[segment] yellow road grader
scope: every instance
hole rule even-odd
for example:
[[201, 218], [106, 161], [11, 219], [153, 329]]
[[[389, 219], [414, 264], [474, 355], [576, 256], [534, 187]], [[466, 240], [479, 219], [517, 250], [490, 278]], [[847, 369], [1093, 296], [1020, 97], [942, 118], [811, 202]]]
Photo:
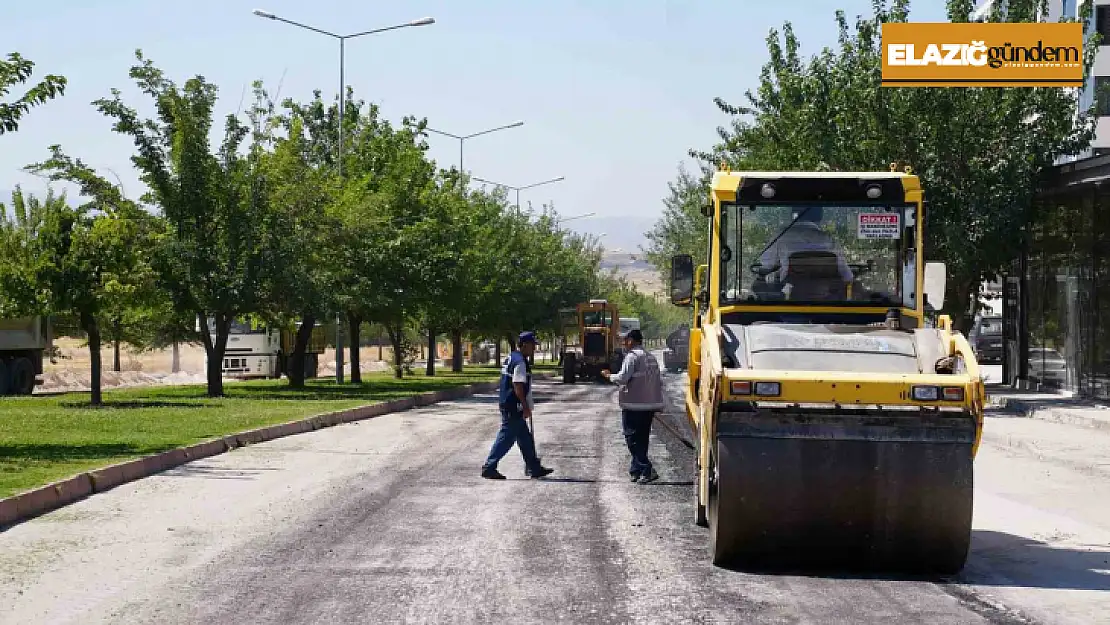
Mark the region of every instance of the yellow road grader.
[[708, 205], [708, 258], [697, 268], [689, 254], [672, 257], [671, 298], [676, 305], [695, 307], [689, 345], [686, 413], [697, 438], [696, 523], [708, 527], [713, 564], [730, 568], [769, 569], [824, 567], [948, 574], [962, 570], [969, 549], [973, 501], [973, 464], [982, 432], [985, 391], [971, 346], [944, 315], [931, 324], [927, 309], [943, 307], [944, 263], [922, 263], [924, 203], [919, 177], [892, 164], [889, 172], [733, 172], [724, 167], [713, 175]]
[[620, 320], [617, 307], [603, 299], [593, 299], [586, 303], [580, 303], [575, 308], [562, 310], [565, 341], [560, 357], [564, 383], [572, 384], [579, 380], [602, 380], [600, 373], [605, 370], [619, 371], [624, 355], [620, 341]]

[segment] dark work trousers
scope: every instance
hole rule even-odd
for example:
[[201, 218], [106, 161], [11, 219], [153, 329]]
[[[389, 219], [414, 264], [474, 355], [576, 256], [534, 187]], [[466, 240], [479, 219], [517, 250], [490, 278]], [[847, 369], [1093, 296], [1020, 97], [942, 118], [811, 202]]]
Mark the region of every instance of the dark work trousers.
[[498, 463], [509, 451], [515, 442], [521, 451], [526, 467], [530, 470], [540, 468], [540, 462], [536, 453], [534, 439], [522, 412], [501, 409], [501, 425], [483, 469], [495, 469]]
[[622, 427], [628, 448], [631, 454], [630, 475], [648, 475], [652, 470], [652, 465], [648, 457], [648, 452], [651, 427], [654, 415], [654, 411], [642, 411], [622, 410]]

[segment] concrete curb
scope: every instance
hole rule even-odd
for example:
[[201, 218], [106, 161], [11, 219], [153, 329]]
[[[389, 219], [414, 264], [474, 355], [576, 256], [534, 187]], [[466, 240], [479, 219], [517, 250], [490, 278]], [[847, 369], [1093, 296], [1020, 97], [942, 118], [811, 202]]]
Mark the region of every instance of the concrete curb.
[[1110, 410], [1105, 418], [1100, 418], [1085, 416], [1079, 410], [1041, 406], [1029, 401], [1004, 397], [998, 400], [997, 406], [1003, 410], [1020, 413], [1026, 417], [1057, 423], [1094, 429], [1110, 431]]
[[[498, 388], [498, 382], [485, 382], [431, 392], [314, 416], [290, 422], [258, 428], [96, 469], [0, 500], [0, 533], [13, 525], [73, 503], [91, 495], [197, 460], [221, 454], [237, 448], [346, 423], [362, 420], [493, 391]], [[539, 373], [535, 378], [548, 378], [551, 374]]]

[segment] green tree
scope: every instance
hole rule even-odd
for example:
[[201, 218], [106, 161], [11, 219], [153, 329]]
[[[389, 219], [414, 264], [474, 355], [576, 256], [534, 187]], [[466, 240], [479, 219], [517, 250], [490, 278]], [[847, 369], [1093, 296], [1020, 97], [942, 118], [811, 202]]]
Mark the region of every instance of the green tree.
[[[425, 157], [426, 145], [420, 140], [425, 122], [406, 116], [397, 128], [381, 116], [379, 108], [354, 99], [354, 91], [347, 89], [344, 116], [345, 141], [342, 189], [328, 211], [341, 224], [333, 239], [335, 247], [335, 300], [347, 321], [351, 354], [352, 382], [361, 382], [359, 345], [361, 326], [367, 322], [380, 322], [387, 329], [395, 348], [395, 372], [403, 375], [414, 347], [406, 327], [421, 316], [423, 300], [442, 275], [431, 269], [439, 251], [429, 243], [450, 234], [450, 230], [427, 221], [426, 214], [437, 194], [436, 167]], [[286, 99], [282, 118], [287, 130], [293, 118], [303, 125], [305, 161], [318, 170], [337, 172], [335, 156], [339, 120], [337, 104], [326, 104], [317, 90], [312, 101], [302, 104]]]
[[[884, 171], [891, 162], [908, 163], [922, 178], [929, 209], [926, 224], [928, 257], [946, 261], [949, 273], [946, 309], [961, 328], [982, 280], [992, 279], [1018, 253], [1024, 225], [1030, 221], [1037, 176], [1060, 155], [1081, 153], [1092, 139], [1095, 118], [1091, 109], [1076, 115], [1078, 93], [1058, 88], [881, 88], [881, 23], [909, 21], [909, 0], [891, 2], [875, 2], [873, 16], [850, 25], [842, 12], [837, 12], [838, 45], [805, 60], [799, 52], [799, 42], [789, 22], [767, 38], [770, 59], [763, 68], [758, 88], [745, 94], [746, 103], [740, 107], [716, 98], [716, 105], [734, 118], [729, 128], [720, 128], [721, 142], [708, 151], [691, 153], [711, 165], [725, 160], [734, 169]], [[1005, 16], [996, 10], [989, 21], [1031, 22], [1044, 4], [1038, 0], [1010, 0]], [[974, 3], [970, 0], [949, 0], [948, 15], [953, 22], [967, 22]], [[1093, 32], [1085, 44], [1085, 75], [1089, 75], [1098, 43]], [[1084, 5], [1082, 19], [1089, 15], [1090, 5]]]
[[646, 236], [649, 245], [645, 250], [647, 259], [664, 276], [669, 276], [672, 256], [679, 254], [690, 254], [698, 262], [703, 262], [707, 255], [707, 221], [702, 211], [709, 200], [709, 170], [704, 166], [700, 176], [693, 175], [684, 167], [680, 167], [676, 180], [668, 184], [668, 195], [663, 201], [664, 207], [662, 215]]
[[343, 259], [345, 270], [340, 279], [352, 327], [367, 322], [380, 324], [388, 334], [393, 348], [395, 374], [400, 378], [409, 367], [409, 357], [414, 347], [407, 329], [421, 314], [427, 298], [430, 271], [435, 271], [433, 249], [429, 244], [445, 226], [428, 217], [427, 192], [435, 174], [433, 165], [424, 158], [422, 147], [414, 142], [417, 132], [407, 122], [399, 132], [408, 146], [399, 150], [391, 165], [382, 171], [365, 173], [363, 178], [348, 181], [339, 210], [343, 224]]
[[[81, 207], [70, 206], [64, 195], [55, 197], [51, 191], [43, 201], [16, 191], [10, 216], [5, 209], [0, 218], [6, 270], [0, 274], [4, 286], [0, 314], [31, 315], [71, 314], [79, 320], [80, 329], [86, 334], [90, 353], [91, 404], [101, 406], [101, 327], [105, 312], [116, 302], [142, 289], [150, 270], [150, 241], [143, 241], [140, 221], [130, 210], [133, 206], [105, 204], [96, 198]], [[44, 170], [54, 168], [62, 157], [56, 146], [52, 160], [35, 168]], [[91, 171], [79, 161], [71, 161], [72, 167], [87, 173]]]
[[218, 89], [200, 76], [189, 79], [180, 88], [137, 51], [137, 63], [129, 73], [141, 91], [155, 102], [156, 117], [143, 120], [137, 111], [124, 103], [119, 91], [94, 103], [101, 112], [114, 120], [113, 130], [132, 138], [138, 151], [132, 160], [150, 190], [143, 200], [160, 208], [167, 227], [154, 261], [160, 283], [178, 308], [210, 322], [210, 331], [200, 332], [207, 358], [207, 390], [210, 397], [223, 395], [221, 366], [231, 323], [236, 316], [261, 310], [267, 259], [262, 243], [269, 213], [264, 167], [264, 147], [257, 118], [251, 128], [233, 114], [225, 118], [223, 142], [214, 153], [209, 146]]
[[[264, 278], [266, 286], [262, 306], [269, 320], [281, 326], [288, 326], [296, 320], [300, 321], [290, 359], [289, 382], [292, 387], [303, 387], [305, 358], [308, 343], [317, 321], [323, 319], [339, 305], [336, 296], [338, 251], [340, 222], [332, 217], [329, 208], [336, 200], [338, 189], [335, 171], [314, 165], [311, 141], [306, 137], [304, 121], [294, 112], [290, 116], [270, 122], [264, 132], [273, 149], [264, 160], [268, 197], [262, 248], [265, 259]], [[260, 84], [256, 84], [255, 119], [271, 118], [274, 106]], [[286, 136], [276, 136], [271, 133], [279, 125], [286, 128]]]
[[21, 120], [33, 108], [64, 94], [67, 82], [64, 77], [56, 75], [48, 75], [40, 82], [32, 86], [21, 96], [13, 100], [6, 100], [14, 85], [28, 83], [33, 73], [34, 63], [16, 53], [10, 53], [5, 60], [0, 60], [0, 135], [17, 130]]
[[620, 317], [635, 317], [640, 319], [642, 332], [645, 339], [655, 339], [664, 338], [671, 332], [683, 324], [690, 321], [688, 311], [674, 306], [668, 301], [661, 301], [650, 295], [643, 293], [633, 284], [614, 270], [608, 274], [599, 275], [597, 297], [603, 298], [616, 305]]
[[462, 335], [478, 316], [474, 308], [477, 301], [473, 295], [485, 242], [479, 237], [481, 213], [479, 204], [471, 202], [465, 187], [466, 180], [455, 169], [448, 171], [441, 170], [425, 195], [426, 217], [435, 226], [429, 230], [426, 241], [427, 255], [422, 259], [425, 264], [422, 315], [429, 354], [426, 369], [426, 375], [435, 375], [436, 336], [445, 329], [452, 339], [452, 369], [460, 372], [462, 368], [461, 349]]

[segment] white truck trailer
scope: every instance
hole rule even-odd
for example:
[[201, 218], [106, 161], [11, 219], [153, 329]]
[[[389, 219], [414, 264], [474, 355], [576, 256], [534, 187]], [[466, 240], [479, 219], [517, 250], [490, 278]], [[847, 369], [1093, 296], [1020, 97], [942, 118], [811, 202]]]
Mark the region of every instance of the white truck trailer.
[[[298, 323], [290, 328], [279, 328], [255, 321], [235, 319], [231, 325], [222, 365], [222, 375], [229, 378], [245, 379], [252, 378], [280, 378], [283, 374], [288, 376]], [[310, 338], [305, 355], [305, 379], [318, 377], [319, 357], [325, 350], [324, 326], [317, 323]], [[209, 319], [209, 329], [214, 341], [215, 333], [214, 319]]]
[[31, 395], [35, 386], [42, 383], [43, 366], [45, 357], [53, 343], [52, 331], [49, 319], [41, 317], [26, 317], [15, 319], [0, 319], [0, 396], [13, 395]]
[[633, 330], [637, 330], [641, 329], [640, 318], [629, 318], [621, 317], [619, 320], [619, 336], [623, 339], [627, 334]]

